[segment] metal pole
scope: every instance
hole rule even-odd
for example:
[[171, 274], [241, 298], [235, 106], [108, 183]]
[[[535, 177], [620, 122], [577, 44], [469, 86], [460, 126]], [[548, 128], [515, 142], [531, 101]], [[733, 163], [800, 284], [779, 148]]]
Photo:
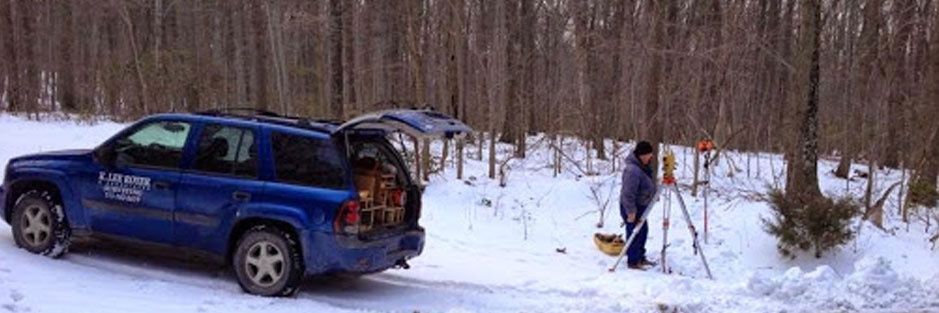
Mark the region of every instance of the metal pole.
[[654, 199], [653, 203], [650, 203], [646, 210], [640, 217], [637, 224], [632, 233], [628, 238], [621, 253], [620, 253], [612, 267], [608, 268], [610, 272], [614, 272], [625, 256], [630, 245], [634, 241], [638, 234], [645, 225], [648, 217], [652, 211], [654, 206], [658, 200], [658, 198], [662, 191], [662, 188], [657, 188], [656, 194], [653, 199]]
[[705, 170], [705, 184], [703, 192], [704, 204], [704, 221], [703, 225], [704, 229], [704, 240], [706, 244], [708, 241], [708, 226], [709, 222], [708, 209], [708, 198], [710, 186], [710, 171], [711, 173], [710, 165], [711, 159], [710, 161], [711, 152], [709, 151], [705, 153], [705, 160], [704, 164]]
[[662, 268], [663, 273], [669, 273], [667, 261], [667, 254], [666, 252], [669, 245], [668, 238], [668, 231], [670, 227], [670, 214], [671, 208], [670, 189], [666, 189], [664, 197], [663, 220], [663, 240], [660, 261]]
[[702, 248], [699, 243], [698, 234], [692, 222], [692, 220], [683, 200], [675, 185], [671, 185], [670, 187], [675, 188], [674, 191], [686, 222], [689, 230], [691, 233], [693, 241], [693, 246], [695, 253], [700, 255], [701, 261], [704, 266], [709, 279], [713, 279], [713, 277], [708, 264]]

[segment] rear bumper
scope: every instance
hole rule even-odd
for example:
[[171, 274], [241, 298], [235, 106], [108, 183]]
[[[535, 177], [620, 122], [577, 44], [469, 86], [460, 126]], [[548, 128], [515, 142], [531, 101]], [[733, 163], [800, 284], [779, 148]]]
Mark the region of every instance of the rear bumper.
[[380, 239], [369, 241], [359, 241], [353, 236], [339, 235], [317, 232], [309, 232], [304, 246], [305, 256], [306, 273], [310, 275], [328, 273], [351, 273], [364, 274], [378, 272], [394, 267], [398, 262], [410, 259], [421, 254], [424, 246], [425, 233], [422, 228], [407, 231]]

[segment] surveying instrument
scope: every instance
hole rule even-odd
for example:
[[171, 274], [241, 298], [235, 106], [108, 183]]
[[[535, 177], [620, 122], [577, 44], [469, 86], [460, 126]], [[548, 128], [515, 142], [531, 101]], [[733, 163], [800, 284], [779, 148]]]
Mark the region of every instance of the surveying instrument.
[[[670, 273], [669, 267], [666, 263], [666, 252], [669, 245], [668, 240], [668, 230], [670, 226], [671, 196], [674, 195], [677, 200], [688, 229], [691, 233], [694, 253], [699, 255], [702, 263], [709, 279], [713, 279], [713, 277], [702, 248], [699, 242], [698, 234], [685, 204], [677, 187], [674, 172], [676, 165], [675, 157], [673, 151], [667, 151], [663, 159], [663, 176], [662, 183], [659, 187], [655, 198], [657, 202], [658, 197], [661, 193], [664, 199], [663, 222], [663, 244], [661, 252], [661, 259], [662, 271], [665, 273]], [[623, 250], [609, 271], [614, 272], [625, 256], [629, 247], [633, 243], [642, 227], [646, 226], [648, 217], [656, 203], [654, 201], [641, 216], [636, 226], [626, 242]]]

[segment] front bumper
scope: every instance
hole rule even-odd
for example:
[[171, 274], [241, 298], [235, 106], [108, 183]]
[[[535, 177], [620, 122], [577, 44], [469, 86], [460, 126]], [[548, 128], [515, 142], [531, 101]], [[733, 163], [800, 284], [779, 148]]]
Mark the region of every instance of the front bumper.
[[0, 185], [0, 219], [1, 219], [8, 222], [7, 220], [6, 207], [6, 189], [7, 189], [5, 185], [1, 184]]
[[306, 273], [310, 275], [328, 273], [348, 273], [365, 274], [379, 272], [393, 267], [398, 263], [420, 255], [424, 247], [425, 231], [421, 228], [406, 231], [380, 239], [368, 241], [359, 241], [353, 236], [316, 232], [309, 232], [304, 246], [305, 256]]

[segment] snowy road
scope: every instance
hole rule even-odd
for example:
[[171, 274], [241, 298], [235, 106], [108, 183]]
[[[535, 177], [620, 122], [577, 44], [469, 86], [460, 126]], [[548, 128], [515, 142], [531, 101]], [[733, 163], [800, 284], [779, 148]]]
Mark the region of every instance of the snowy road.
[[0, 296], [0, 309], [12, 312], [257, 312], [344, 312], [348, 311], [401, 312], [447, 312], [462, 308], [478, 312], [519, 312], [523, 311], [554, 312], [586, 311], [597, 312], [624, 312], [619, 308], [612, 308], [592, 303], [595, 299], [584, 299], [583, 295], [557, 291], [549, 292], [457, 282], [429, 281], [409, 277], [397, 271], [357, 278], [332, 276], [307, 279], [297, 297], [292, 299], [268, 299], [243, 294], [229, 271], [208, 263], [193, 263], [136, 249], [129, 251], [107, 244], [79, 244], [64, 259], [52, 260], [30, 254], [13, 246], [9, 228], [5, 226], [0, 229]]

